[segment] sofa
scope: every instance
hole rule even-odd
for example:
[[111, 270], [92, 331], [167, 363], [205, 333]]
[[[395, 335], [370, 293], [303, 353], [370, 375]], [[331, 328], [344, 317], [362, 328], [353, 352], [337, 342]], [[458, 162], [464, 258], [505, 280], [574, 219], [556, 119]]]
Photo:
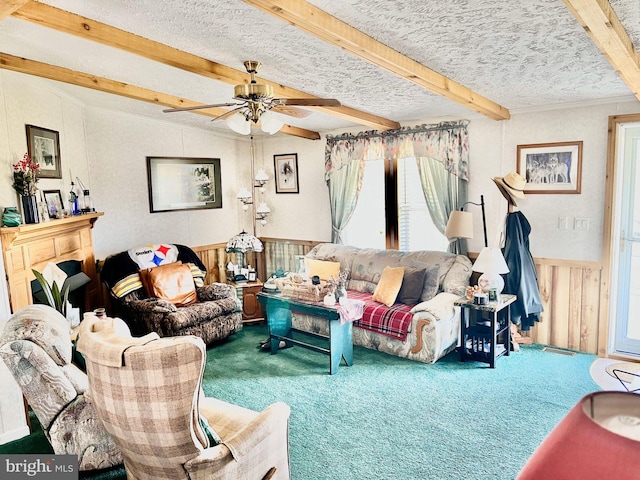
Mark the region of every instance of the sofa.
[[112, 310], [109, 315], [121, 317], [128, 325], [133, 335], [141, 336], [154, 331], [160, 336], [196, 335], [203, 339], [207, 345], [226, 338], [242, 329], [242, 317], [241, 306], [234, 286], [222, 283], [204, 284], [206, 268], [195, 252], [187, 246], [175, 244], [158, 244], [130, 249], [107, 257], [100, 272], [101, 281], [106, 285], [110, 293]]
[[[314, 265], [319, 260], [325, 262], [339, 262], [340, 273], [346, 277], [347, 298], [365, 301], [363, 318], [354, 322], [353, 343], [361, 346], [397, 356], [426, 363], [433, 363], [457, 348], [460, 330], [460, 307], [454, 307], [454, 301], [464, 295], [472, 273], [470, 260], [466, 256], [437, 251], [420, 251], [408, 252], [363, 248], [327, 243], [315, 246], [306, 256], [307, 265]], [[412, 297], [408, 305], [397, 300], [389, 306], [373, 300], [373, 296], [386, 268], [403, 267], [404, 276], [398, 298], [406, 301]], [[327, 334], [327, 322], [304, 314], [294, 313], [292, 320], [293, 327], [315, 333]], [[410, 285], [417, 278], [421, 278], [422, 270], [426, 273], [418, 285]], [[414, 292], [403, 294], [406, 287]]]

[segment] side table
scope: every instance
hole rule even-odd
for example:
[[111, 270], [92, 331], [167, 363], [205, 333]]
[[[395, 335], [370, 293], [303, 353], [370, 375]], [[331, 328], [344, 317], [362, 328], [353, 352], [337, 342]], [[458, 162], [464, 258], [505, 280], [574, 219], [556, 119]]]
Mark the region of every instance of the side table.
[[259, 280], [254, 282], [232, 283], [232, 285], [236, 287], [237, 294], [242, 306], [242, 319], [243, 323], [256, 323], [264, 321], [264, 317], [262, 307], [257, 297], [257, 294], [262, 291], [263, 283]]
[[454, 302], [454, 305], [461, 307], [461, 334], [460, 361], [472, 360], [487, 363], [494, 369], [497, 358], [509, 355], [511, 345], [510, 336], [510, 325], [511, 321], [510, 306], [516, 299], [516, 295], [503, 294], [499, 296], [499, 300], [490, 302], [485, 305], [479, 305], [464, 297]]

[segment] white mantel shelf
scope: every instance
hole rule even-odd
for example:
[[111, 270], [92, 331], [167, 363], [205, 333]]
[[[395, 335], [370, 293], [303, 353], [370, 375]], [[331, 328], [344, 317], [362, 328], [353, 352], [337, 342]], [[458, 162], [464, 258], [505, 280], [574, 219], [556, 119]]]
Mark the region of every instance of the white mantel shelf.
[[96, 212], [87, 214], [67, 217], [34, 224], [26, 224], [15, 227], [0, 227], [0, 235], [9, 291], [12, 312], [32, 303], [31, 281], [35, 278], [31, 269], [41, 271], [48, 262], [59, 263], [68, 260], [76, 260], [82, 262], [82, 270], [91, 278], [91, 282], [87, 285], [86, 308], [92, 308], [96, 305], [100, 291], [95, 262], [92, 233], [93, 225], [104, 212]]

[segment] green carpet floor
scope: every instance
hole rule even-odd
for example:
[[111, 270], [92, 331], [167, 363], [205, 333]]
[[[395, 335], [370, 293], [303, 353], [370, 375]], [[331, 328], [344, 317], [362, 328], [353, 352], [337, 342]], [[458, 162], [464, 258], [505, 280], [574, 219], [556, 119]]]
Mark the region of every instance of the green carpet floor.
[[[274, 401], [283, 401], [291, 406], [290, 433], [291, 472], [294, 480], [396, 479], [400, 480], [447, 479], [513, 479], [535, 448], [583, 395], [600, 389], [591, 379], [589, 368], [596, 356], [584, 354], [568, 356], [543, 351], [541, 346], [521, 346], [521, 351], [499, 359], [494, 370], [475, 362], [462, 363], [454, 352], [431, 366], [356, 347], [353, 367], [341, 365], [336, 375], [328, 376], [328, 357], [299, 347], [282, 350], [275, 356], [261, 351], [256, 347], [266, 336], [266, 326], [252, 326], [209, 350], [204, 382], [205, 394], [260, 411]], [[35, 431], [31, 436], [0, 447], [0, 453], [18, 452], [29, 453], [42, 451], [42, 435]], [[103, 480], [124, 478], [122, 469], [83, 477]]]

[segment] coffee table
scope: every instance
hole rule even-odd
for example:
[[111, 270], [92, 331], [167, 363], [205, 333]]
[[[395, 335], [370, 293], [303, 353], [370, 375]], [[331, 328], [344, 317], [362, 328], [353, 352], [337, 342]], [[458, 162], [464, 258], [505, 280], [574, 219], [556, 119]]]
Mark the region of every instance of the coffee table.
[[[353, 360], [352, 321], [341, 323], [340, 314], [336, 307], [327, 306], [320, 302], [306, 302], [287, 298], [279, 294], [261, 292], [256, 295], [265, 309], [269, 331], [270, 349], [271, 354], [277, 354], [280, 341], [284, 340], [287, 346], [298, 346], [328, 355], [330, 359], [330, 375], [336, 374], [342, 358], [348, 366], [352, 366]], [[329, 325], [329, 336], [303, 331], [292, 326], [292, 312], [297, 312], [325, 319]], [[297, 333], [306, 336], [328, 340], [328, 349], [292, 338], [292, 333]]]

